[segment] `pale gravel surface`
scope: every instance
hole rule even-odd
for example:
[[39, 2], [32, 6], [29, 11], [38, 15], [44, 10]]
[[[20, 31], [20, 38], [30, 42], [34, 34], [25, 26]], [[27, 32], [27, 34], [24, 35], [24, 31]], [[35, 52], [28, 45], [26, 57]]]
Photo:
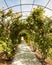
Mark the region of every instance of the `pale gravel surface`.
[[34, 53], [32, 52], [29, 46], [27, 46], [26, 41], [25, 43], [24, 39], [18, 47], [16, 53], [12, 62], [11, 65], [41, 65], [41, 64]]

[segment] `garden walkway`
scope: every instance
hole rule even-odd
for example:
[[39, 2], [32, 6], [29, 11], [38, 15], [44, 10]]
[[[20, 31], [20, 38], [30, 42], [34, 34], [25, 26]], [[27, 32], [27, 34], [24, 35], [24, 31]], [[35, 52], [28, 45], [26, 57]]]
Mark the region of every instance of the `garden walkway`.
[[29, 47], [30, 46], [27, 46], [26, 42], [23, 40], [20, 45], [19, 45], [17, 49], [18, 49], [15, 55], [11, 65], [41, 65], [41, 64], [34, 53], [33, 53]]

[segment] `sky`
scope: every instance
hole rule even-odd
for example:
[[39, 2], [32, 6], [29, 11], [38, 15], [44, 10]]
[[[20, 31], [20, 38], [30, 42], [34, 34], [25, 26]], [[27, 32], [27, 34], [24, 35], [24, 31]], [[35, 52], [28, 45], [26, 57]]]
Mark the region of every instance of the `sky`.
[[[46, 6], [46, 4], [49, 0], [21, 0], [21, 4], [37, 4], [32, 6], [33, 5], [25, 5], [19, 6], [20, 4], [20, 0], [5, 0], [6, 2], [7, 3], [7, 7], [6, 5], [4, 1], [4, 0], [1, 0], [0, 1], [0, 9], [6, 9], [9, 7], [16, 5], [19, 5], [17, 6], [12, 8], [13, 10], [13, 12], [21, 12], [22, 10], [22, 16], [23, 14], [24, 18], [30, 14], [29, 10], [30, 11], [32, 11], [32, 9], [36, 7], [38, 5]], [[46, 13], [44, 14], [49, 17], [50, 16], [52, 16], [52, 11], [45, 8]], [[50, 1], [48, 5], [47, 6], [48, 8], [52, 9], [52, 0], [50, 0]], [[24, 12], [24, 11], [28, 11], [29, 12]], [[4, 7], [5, 8], [3, 8], [3, 7]]]

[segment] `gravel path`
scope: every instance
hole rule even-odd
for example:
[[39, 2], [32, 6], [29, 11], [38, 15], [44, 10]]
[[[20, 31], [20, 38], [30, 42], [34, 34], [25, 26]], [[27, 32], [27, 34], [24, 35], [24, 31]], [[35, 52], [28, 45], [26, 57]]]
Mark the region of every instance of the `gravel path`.
[[25, 41], [22, 41], [20, 45], [19, 45], [17, 49], [18, 49], [17, 52], [14, 57], [13, 61], [11, 65], [41, 65], [41, 64], [34, 53], [33, 53], [29, 47], [29, 45], [28, 47]]

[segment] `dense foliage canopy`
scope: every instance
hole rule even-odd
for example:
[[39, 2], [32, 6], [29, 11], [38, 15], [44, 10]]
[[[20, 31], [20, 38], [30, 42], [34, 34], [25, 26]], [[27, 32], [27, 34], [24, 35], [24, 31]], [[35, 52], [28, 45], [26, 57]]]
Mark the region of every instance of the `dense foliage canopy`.
[[52, 53], [51, 55], [52, 51], [51, 52], [52, 48], [52, 19], [50, 16], [49, 18], [44, 15], [45, 13], [46, 12], [42, 9], [44, 8], [38, 7], [34, 9], [33, 10], [29, 16], [24, 20], [21, 21], [21, 16], [23, 16], [19, 13], [13, 13], [12, 9], [8, 9], [10, 10], [8, 12], [2, 11], [0, 11], [0, 53], [4, 52], [3, 51], [7, 52], [7, 57], [9, 58], [13, 56], [14, 49], [15, 51], [16, 49], [16, 45], [18, 42], [18, 45], [21, 41], [21, 37], [23, 36], [27, 43], [31, 45], [32, 45], [34, 50], [36, 49], [37, 50], [38, 49], [42, 54], [42, 56], [44, 59], [48, 56], [52, 57]]

